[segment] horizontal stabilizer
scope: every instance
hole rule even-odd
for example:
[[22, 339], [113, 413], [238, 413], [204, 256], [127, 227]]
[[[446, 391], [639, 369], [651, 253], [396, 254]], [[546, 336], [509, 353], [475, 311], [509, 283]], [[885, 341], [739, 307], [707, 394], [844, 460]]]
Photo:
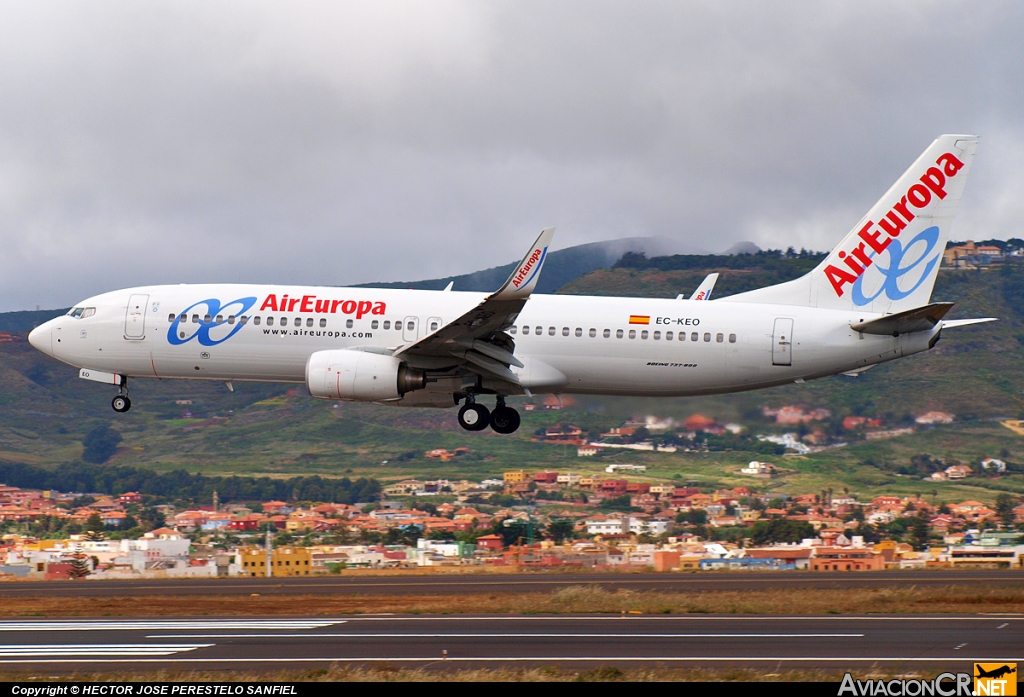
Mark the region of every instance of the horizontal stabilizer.
[[998, 321], [998, 318], [969, 318], [971, 319], [943, 320], [943, 328], [953, 328], [995, 321]]
[[866, 321], [852, 324], [850, 328], [862, 333], [878, 335], [896, 335], [931, 330], [955, 304], [946, 301], [945, 303], [933, 303], [928, 305]]

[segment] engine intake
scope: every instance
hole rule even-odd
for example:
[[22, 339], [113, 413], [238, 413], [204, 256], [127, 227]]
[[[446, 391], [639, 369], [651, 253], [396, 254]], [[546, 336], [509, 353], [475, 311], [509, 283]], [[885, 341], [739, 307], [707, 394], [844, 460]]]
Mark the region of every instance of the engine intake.
[[366, 401], [381, 401], [396, 400], [406, 393], [425, 388], [427, 375], [421, 370], [411, 368], [396, 357], [354, 350], [338, 349], [317, 352], [311, 355], [306, 365], [306, 383], [310, 394], [315, 398]]

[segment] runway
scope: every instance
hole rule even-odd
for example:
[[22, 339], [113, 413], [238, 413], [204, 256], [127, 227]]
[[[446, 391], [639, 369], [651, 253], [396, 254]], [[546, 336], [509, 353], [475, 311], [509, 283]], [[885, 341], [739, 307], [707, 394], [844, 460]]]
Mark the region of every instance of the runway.
[[9, 670], [21, 668], [72, 671], [142, 670], [160, 668], [274, 670], [290, 667], [386, 664], [435, 667], [559, 665], [564, 668], [604, 665], [699, 665], [765, 667], [867, 668], [875, 664], [940, 667], [967, 670], [974, 661], [1024, 661], [1024, 616], [986, 617], [827, 616], [823, 617], [648, 616], [547, 616], [417, 617], [380, 615], [336, 618], [153, 620], [25, 620], [0, 622], [0, 665]]
[[876, 587], [979, 584], [1015, 586], [1024, 581], [1024, 573], [1017, 571], [961, 570], [929, 570], [925, 571], [890, 571], [865, 573], [759, 572], [639, 573], [545, 573], [401, 575], [353, 575], [280, 578], [232, 578], [102, 581], [14, 581], [0, 584], [0, 597], [56, 596], [65, 595], [100, 597], [247, 595], [258, 593], [262, 595], [440, 595], [506, 592], [548, 592], [574, 585], [596, 585], [612, 591], [620, 589], [695, 592], [710, 590], [747, 590], [773, 588], [869, 588]]

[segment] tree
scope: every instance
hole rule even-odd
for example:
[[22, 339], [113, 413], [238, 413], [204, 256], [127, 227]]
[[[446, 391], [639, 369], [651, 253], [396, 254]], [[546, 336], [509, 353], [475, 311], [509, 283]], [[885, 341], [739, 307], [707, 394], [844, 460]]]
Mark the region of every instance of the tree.
[[574, 526], [572, 522], [568, 520], [555, 520], [548, 525], [547, 529], [547, 533], [556, 543], [561, 544], [564, 540], [573, 538]]
[[814, 537], [815, 532], [813, 526], [804, 521], [797, 521], [780, 518], [775, 518], [769, 521], [757, 521], [750, 530], [750, 537], [753, 544], [758, 545], [779, 542], [795, 543], [807, 538]]
[[82, 441], [84, 448], [82, 459], [93, 464], [102, 464], [113, 456], [122, 438], [120, 433], [103, 424], [90, 431]]
[[909, 534], [910, 541], [915, 550], [921, 550], [928, 545], [929, 539], [929, 522], [923, 510], [914, 519], [910, 527]]
[[98, 512], [93, 512], [88, 518], [85, 525], [85, 529], [90, 532], [102, 532], [106, 527]]
[[76, 549], [76, 552], [70, 555], [71, 559], [71, 564], [70, 577], [73, 579], [79, 579], [84, 578], [91, 573], [88, 558], [80, 549]]
[[996, 511], [998, 516], [1004, 527], [1011, 528], [1013, 525], [1015, 517], [1013, 510], [1017, 502], [1013, 496], [1007, 493], [1000, 493], [996, 499]]

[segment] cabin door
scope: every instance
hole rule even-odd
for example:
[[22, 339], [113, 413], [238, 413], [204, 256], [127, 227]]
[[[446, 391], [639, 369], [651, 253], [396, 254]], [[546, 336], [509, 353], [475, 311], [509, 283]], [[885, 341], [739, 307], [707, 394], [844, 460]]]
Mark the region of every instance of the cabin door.
[[792, 365], [792, 345], [793, 319], [787, 318], [776, 318], [774, 325], [772, 352], [772, 359], [773, 365], [786, 366]]
[[131, 340], [140, 340], [145, 338], [145, 329], [144, 325], [149, 296], [148, 294], [134, 294], [130, 296], [126, 313], [125, 323], [124, 338]]

